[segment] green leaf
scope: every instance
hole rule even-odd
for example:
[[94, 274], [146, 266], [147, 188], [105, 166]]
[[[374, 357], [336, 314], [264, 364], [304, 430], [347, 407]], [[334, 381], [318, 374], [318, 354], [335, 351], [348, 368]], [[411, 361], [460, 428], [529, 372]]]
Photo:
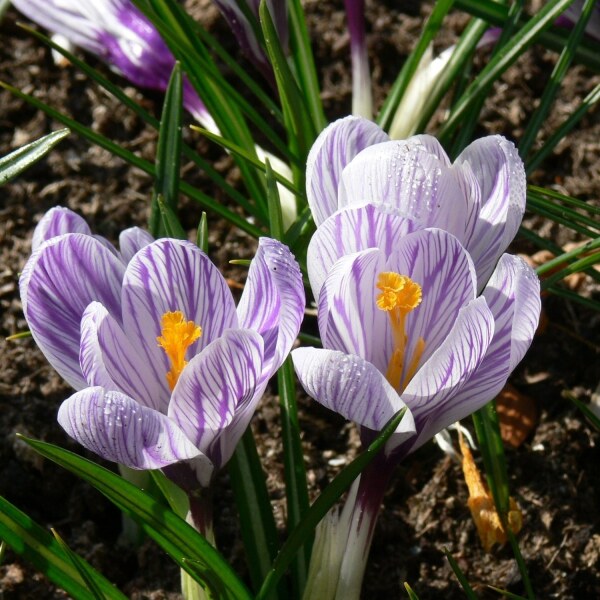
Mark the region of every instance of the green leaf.
[[460, 568], [460, 567], [448, 549], [444, 548], [443, 550], [452, 569], [465, 593], [466, 597], [470, 600], [478, 600], [477, 596], [470, 585], [466, 577]]
[[312, 119], [304, 100], [304, 96], [298, 86], [287, 63], [286, 59], [280, 44], [278, 35], [269, 12], [266, 0], [261, 0], [259, 8], [260, 21], [266, 43], [266, 47], [273, 69], [277, 86], [280, 96], [286, 125], [291, 125], [291, 131], [288, 126], [289, 139], [298, 146], [298, 155], [307, 156], [315, 138], [317, 129]]
[[471, 109], [485, 93], [489, 86], [500, 77], [503, 72], [516, 61], [519, 56], [532, 44], [536, 41], [543, 30], [549, 27], [558, 16], [573, 0], [549, 0], [532, 19], [527, 22], [512, 38], [510, 44], [506, 44], [496, 56], [492, 58], [458, 101], [440, 130], [439, 135], [440, 139], [447, 140], [451, 134], [464, 119], [469, 118]]
[[327, 513], [360, 474], [373, 460], [400, 423], [407, 409], [403, 408], [390, 419], [381, 432], [365, 451], [342, 470], [319, 496], [307, 511], [302, 520], [290, 534], [280, 551], [255, 600], [263, 600], [268, 597], [273, 588], [285, 572], [299, 550], [312, 536], [315, 528]]
[[404, 586], [410, 600], [419, 600], [419, 599], [416, 593], [415, 593], [407, 582], [404, 582]]
[[[80, 600], [95, 600], [94, 594], [90, 592], [78, 569], [74, 566], [70, 557], [55, 539], [43, 528], [34, 522], [31, 518], [0, 496], [0, 538], [18, 554], [31, 563], [55, 584], [66, 591], [71, 596]], [[127, 600], [125, 596], [107, 580], [82, 559], [78, 557], [80, 565], [93, 580], [102, 593], [104, 598], [119, 600]]]
[[277, 240], [281, 240], [284, 232], [283, 227], [283, 220], [281, 207], [281, 203], [276, 181], [275, 174], [267, 157], [265, 160], [265, 172], [267, 188], [267, 195], [269, 215], [270, 235]]
[[187, 235], [176, 215], [168, 204], [163, 199], [162, 195], [158, 195], [155, 199], [162, 222], [161, 230], [165, 231], [166, 237], [184, 240], [187, 240]]
[[[300, 525], [309, 508], [308, 488], [301, 439], [301, 430], [298, 420], [294, 371], [291, 357], [288, 357], [278, 372], [279, 402], [281, 414], [282, 442], [284, 453], [284, 467], [286, 487], [287, 511], [287, 531], [292, 532], [296, 526]], [[313, 541], [312, 533], [305, 539], [303, 549], [296, 554], [292, 566], [292, 582], [296, 598], [301, 598], [306, 582]]]
[[531, 148], [557, 94], [570, 65], [575, 58], [575, 52], [581, 40], [588, 22], [597, 4], [596, 0], [585, 0], [580, 15], [552, 72], [550, 79], [543, 92], [536, 110], [529, 118], [524, 132], [518, 144], [520, 155], [525, 159], [529, 154]]
[[561, 394], [563, 397], [568, 399], [575, 404], [584, 415], [592, 424], [600, 432], [600, 417], [594, 412], [584, 403], [577, 398], [572, 394], [565, 390]]
[[74, 565], [92, 596], [96, 600], [105, 600], [105, 596], [102, 591], [98, 583], [88, 572], [85, 561], [71, 550], [57, 532], [53, 529], [51, 529], [53, 535], [59, 545]]
[[[239, 515], [242, 536], [250, 574], [254, 590], [258, 590], [269, 571], [279, 546], [278, 534], [266, 484], [266, 477], [261, 465], [251, 428], [248, 428], [240, 440], [228, 465], [228, 469]], [[266, 598], [272, 599], [277, 597], [276, 591], [272, 590]], [[285, 589], [282, 589], [281, 597], [285, 597]]]
[[202, 211], [201, 218], [197, 230], [196, 244], [203, 252], [208, 253], [209, 243], [208, 228], [208, 224], [206, 212]]
[[432, 41], [439, 30], [446, 15], [452, 7], [454, 0], [438, 0], [434, 5], [432, 12], [424, 26], [420, 37], [415, 48], [410, 54], [392, 87], [377, 118], [378, 123], [385, 131], [389, 130], [398, 106], [427, 48]]
[[504, 596], [510, 600], [528, 600], [527, 598], [518, 595], [503, 589], [495, 587], [495, 586], [488, 585], [487, 587], [495, 591]]
[[181, 122], [182, 118], [182, 78], [180, 64], [176, 63], [171, 75], [165, 98], [160, 125], [157, 153], [155, 162], [156, 172], [154, 191], [152, 201], [150, 223], [150, 231], [154, 237], [160, 237], [166, 228], [161, 228], [161, 216], [164, 220], [163, 212], [159, 206], [159, 197], [175, 216], [177, 210], [180, 175], [180, 163], [182, 140]]
[[250, 600], [250, 596], [244, 585], [216, 549], [200, 534], [177, 515], [155, 499], [117, 475], [98, 465], [73, 453], [48, 443], [19, 436], [39, 453], [88, 482], [108, 498], [123, 512], [139, 522], [144, 531], [160, 545], [180, 567], [192, 574], [192, 569], [187, 561], [197, 561], [210, 575], [205, 582], [213, 587], [212, 594], [223, 600], [236, 599]]
[[304, 15], [304, 11], [301, 0], [289, 0], [288, 4], [289, 14], [291, 54], [299, 84], [299, 88], [303, 93], [317, 134], [328, 124], [323, 109], [313, 53]]
[[12, 152], [4, 157], [0, 158], [0, 186], [17, 176], [48, 153], [61, 141], [70, 134], [70, 129], [63, 129], [51, 133]]

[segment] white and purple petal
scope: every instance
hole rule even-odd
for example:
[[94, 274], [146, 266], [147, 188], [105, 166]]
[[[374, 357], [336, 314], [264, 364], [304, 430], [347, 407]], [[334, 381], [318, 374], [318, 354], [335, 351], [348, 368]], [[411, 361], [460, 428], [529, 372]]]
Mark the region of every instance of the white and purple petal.
[[503, 137], [496, 135], [479, 139], [470, 144], [458, 157], [455, 164], [461, 166], [469, 165], [481, 189], [481, 207], [476, 226], [468, 237], [464, 240], [465, 246], [473, 257], [477, 269], [480, 291], [492, 272], [499, 258], [517, 233], [524, 213], [526, 200], [526, 177], [523, 163], [514, 145]]
[[131, 227], [121, 232], [119, 236], [119, 247], [121, 255], [126, 264], [129, 262], [137, 252], [154, 241], [153, 235], [138, 227]]
[[213, 443], [231, 422], [238, 407], [253, 398], [256, 387], [262, 380], [264, 349], [262, 336], [252, 330], [229, 330], [208, 346], [185, 367], [174, 389], [168, 411], [168, 416], [178, 424], [192, 442], [218, 466], [223, 463], [218, 447]]
[[[406, 405], [378, 369], [360, 357], [333, 350], [309, 348], [298, 348], [291, 353], [297, 375], [305, 391], [319, 403], [362, 426], [379, 432], [391, 417]], [[415, 434], [413, 419], [409, 409], [401, 422], [392, 439], [391, 447], [395, 446]]]
[[58, 421], [68, 434], [89, 450], [104, 458], [135, 469], [158, 469], [175, 462], [199, 457], [201, 453], [172, 420], [156, 411], [141, 405], [121, 392], [107, 391], [100, 387], [91, 387], [76, 393], [64, 402], [59, 409]]
[[410, 382], [401, 397], [413, 412], [418, 434], [411, 446], [412, 451], [428, 440], [445, 427], [480, 408], [482, 404], [455, 401], [459, 391], [482, 362], [493, 337], [495, 325], [493, 316], [484, 298], [479, 296], [461, 310], [451, 331], [436, 350], [421, 367]]
[[90, 302], [97, 300], [119, 319], [121, 314], [120, 295], [124, 271], [123, 263], [93, 237], [83, 234], [66, 234], [52, 238], [40, 246], [27, 262], [20, 278], [20, 288], [23, 310], [34, 339], [48, 360], [64, 379], [77, 390], [87, 386], [79, 365], [80, 324], [82, 315]]
[[300, 269], [289, 249], [278, 241], [268, 238], [260, 238], [258, 251], [251, 264], [246, 283], [237, 311], [240, 327], [257, 331], [264, 339], [265, 366], [271, 371], [265, 376], [270, 377], [283, 362], [298, 334], [304, 313], [305, 301], [304, 286]]
[[334, 263], [343, 256], [371, 248], [380, 248], [387, 257], [393, 251], [399, 239], [421, 227], [415, 220], [402, 216], [396, 211], [384, 206], [365, 205], [348, 207], [337, 212], [326, 220], [314, 233], [309, 244], [307, 255], [308, 274], [314, 297], [318, 301], [321, 288]]
[[308, 156], [306, 171], [307, 198], [316, 225], [318, 226], [338, 209], [338, 189], [343, 169], [354, 159], [359, 152], [372, 145], [387, 141], [389, 137], [379, 126], [364, 118], [351, 116], [336, 121], [323, 130], [313, 145]]
[[34, 230], [32, 241], [32, 252], [35, 252], [42, 243], [54, 237], [68, 233], [80, 233], [88, 235], [92, 235], [91, 231], [86, 221], [80, 215], [65, 207], [55, 207], [46, 212]]
[[[122, 298], [123, 312], [123, 329], [137, 347], [142, 358], [154, 372], [153, 379], [158, 382], [170, 369], [169, 359], [156, 342], [162, 331], [162, 316], [167, 312], [181, 311], [187, 321], [192, 321], [202, 328], [202, 336], [189, 347], [187, 357], [191, 358], [219, 336], [228, 328], [236, 328], [238, 322], [233, 298], [224, 278], [206, 255], [191, 243], [172, 239], [161, 239], [141, 249], [129, 263], [124, 277]], [[163, 379], [163, 391], [167, 391], [166, 380]]]
[[99, 302], [92, 302], [82, 317], [80, 360], [81, 368], [89, 386], [101, 386], [107, 389], [120, 391], [133, 398], [141, 404], [166, 414], [170, 398], [170, 394], [165, 384], [165, 373], [157, 381], [155, 371], [143, 360], [139, 348], [134, 345], [134, 341], [126, 336], [121, 326]]

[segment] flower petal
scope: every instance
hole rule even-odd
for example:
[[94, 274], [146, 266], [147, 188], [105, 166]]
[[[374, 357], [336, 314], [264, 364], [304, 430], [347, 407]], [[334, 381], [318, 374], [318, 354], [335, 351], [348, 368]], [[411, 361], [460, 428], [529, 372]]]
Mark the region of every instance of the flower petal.
[[226, 426], [230, 424], [238, 407], [253, 398], [256, 386], [262, 378], [263, 358], [263, 339], [259, 334], [250, 330], [228, 330], [221, 337], [210, 344], [185, 367], [175, 387], [169, 407], [168, 414], [181, 428], [190, 440], [208, 456], [216, 466], [221, 466], [223, 462], [218, 443], [215, 442]]
[[153, 381], [162, 381], [162, 394], [169, 394], [165, 375], [171, 368], [165, 352], [158, 345], [156, 339], [161, 335], [162, 327], [161, 319], [165, 312], [182, 311], [186, 320], [191, 320], [202, 328], [202, 336], [188, 348], [187, 357], [193, 357], [212, 341], [220, 336], [225, 329], [238, 327], [233, 297], [223, 277], [207, 256], [191, 243], [172, 239], [161, 239], [141, 249], [129, 263], [124, 277], [122, 298], [124, 331], [138, 348], [142, 358], [153, 371]]
[[83, 315], [81, 326], [81, 339], [80, 362], [83, 373], [89, 386], [101, 386], [107, 389], [123, 392], [141, 404], [166, 414], [170, 398], [170, 394], [164, 390], [164, 373], [159, 382], [154, 379], [155, 373], [142, 359], [139, 350], [125, 334], [119, 324], [99, 302], [92, 302]]
[[482, 206], [476, 225], [471, 234], [464, 242], [475, 263], [480, 284], [478, 289], [482, 289], [501, 255], [515, 236], [521, 223], [525, 208], [526, 196], [526, 177], [523, 163], [513, 143], [498, 135], [493, 135], [474, 141], [457, 158], [456, 165], [469, 165], [481, 189]]
[[320, 291], [325, 280], [334, 263], [343, 256], [371, 248], [380, 248], [386, 256], [392, 252], [399, 239], [421, 227], [418, 223], [408, 218], [401, 216], [395, 211], [383, 206], [366, 205], [348, 207], [331, 216], [316, 230], [309, 244], [307, 256], [308, 274], [314, 297], [318, 300]]
[[[405, 405], [403, 401], [378, 369], [358, 356], [332, 350], [309, 348], [298, 348], [291, 353], [297, 375], [305, 391], [319, 403], [362, 426], [379, 432], [391, 417]], [[413, 435], [415, 431], [412, 416], [408, 410], [395, 433], [394, 446]]]
[[58, 421], [68, 434], [89, 450], [104, 458], [135, 469], [157, 469], [182, 460], [187, 460], [201, 455], [200, 451], [189, 441], [179, 427], [167, 417], [149, 408], [144, 407], [120, 392], [107, 391], [100, 387], [91, 387], [76, 393], [62, 404], [58, 413]]
[[359, 117], [350, 116], [336, 121], [323, 130], [311, 148], [307, 161], [306, 176], [308, 201], [315, 223], [318, 227], [324, 220], [338, 209], [338, 187], [343, 169], [347, 166], [360, 151], [372, 145], [389, 140], [387, 134], [378, 126], [369, 120]]
[[298, 265], [288, 248], [279, 242], [269, 238], [260, 238], [258, 251], [250, 266], [247, 281], [237, 311], [240, 327], [257, 331], [264, 338], [265, 350], [265, 360], [271, 371], [268, 377], [282, 364], [298, 334], [304, 313], [305, 297], [302, 275]]
[[32, 251], [37, 250], [40, 245], [47, 240], [60, 235], [68, 233], [80, 233], [88, 235], [92, 235], [90, 228], [84, 219], [76, 213], [65, 207], [55, 207], [46, 212], [34, 230], [32, 241]]
[[458, 394], [461, 388], [481, 363], [490, 344], [494, 331], [494, 318], [484, 298], [480, 297], [471, 302], [460, 311], [450, 332], [427, 362], [419, 369], [401, 396], [413, 413], [418, 433], [411, 450], [415, 449], [427, 441], [442, 429], [480, 408], [483, 403], [474, 404], [460, 401]]
[[483, 404], [493, 399], [503, 388], [510, 374], [521, 359], [530, 345], [538, 323], [541, 305], [539, 280], [534, 272], [521, 258], [506, 254], [501, 258], [483, 294], [495, 319], [495, 330], [493, 339], [480, 366], [473, 374], [453, 401], [457, 403]]
[[127, 264], [137, 252], [154, 241], [154, 239], [150, 233], [138, 227], [131, 227], [121, 232], [119, 236], [119, 246], [121, 255]]
[[40, 246], [27, 262], [20, 278], [20, 288], [23, 310], [34, 339], [50, 363], [68, 383], [78, 390], [87, 386], [79, 365], [80, 322], [86, 307], [94, 300], [100, 301], [112, 314], [121, 316], [120, 293], [124, 270], [123, 263], [93, 237], [83, 234], [65, 234], [51, 239]]

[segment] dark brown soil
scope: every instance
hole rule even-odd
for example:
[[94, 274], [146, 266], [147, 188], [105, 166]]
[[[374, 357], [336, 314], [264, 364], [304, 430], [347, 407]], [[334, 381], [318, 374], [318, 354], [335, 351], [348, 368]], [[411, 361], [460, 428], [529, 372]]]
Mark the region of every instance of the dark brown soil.
[[[152, 179], [72, 134], [55, 152], [4, 188], [0, 208], [0, 493], [44, 526], [56, 528], [70, 546], [97, 567], [127, 595], [137, 599], [179, 598], [179, 573], [169, 559], [149, 540], [136, 550], [120, 542], [120, 513], [92, 488], [39, 457], [14, 436], [18, 432], [83, 452], [55, 423], [57, 406], [71, 391], [47, 363], [31, 339], [9, 342], [3, 338], [26, 329], [18, 293], [18, 275], [29, 253], [32, 229], [46, 210], [63, 204], [83, 214], [95, 231], [115, 241], [121, 228], [146, 224]], [[599, 434], [561, 393], [565, 390], [588, 402], [600, 379], [600, 314], [552, 296], [544, 300], [548, 323], [511, 381], [519, 391], [534, 399], [540, 414], [539, 423], [519, 449], [506, 451], [512, 490], [525, 515], [519, 543], [538, 598], [582, 599], [600, 597], [600, 473]], [[519, 573], [508, 547], [484, 554], [466, 505], [467, 494], [460, 468], [430, 443], [398, 468], [381, 514], [365, 579], [364, 599], [405, 597], [403, 582], [407, 580], [422, 600], [465, 597], [443, 553], [448, 548], [482, 598], [499, 597], [485, 586], [491, 585], [523, 594]], [[16, 13], [10, 10], [1, 25], [0, 78], [81, 121], [149, 160], [155, 158], [156, 134], [72, 68], [56, 68], [47, 50], [15, 26]], [[536, 47], [510, 69], [489, 95], [477, 134], [501, 133], [517, 141], [551, 71], [556, 55]], [[350, 111], [349, 52], [342, 1], [306, 1], [328, 118], [334, 119]], [[594, 110], [533, 176], [531, 180], [597, 204], [600, 197], [600, 117]], [[428, 9], [417, 2], [404, 2], [404, 14], [390, 0], [369, 1], [369, 44], [372, 52], [376, 103], [380, 103], [416, 38]], [[299, 399], [309, 482], [313, 497], [358, 450], [355, 430], [304, 397]], [[253, 423], [279, 523], [283, 524], [285, 513], [282, 460], [276, 397], [268, 394]], [[59, 127], [55, 122], [3, 90], [0, 94], [0, 156]], [[64, 599], [65, 595], [8, 549], [0, 571], [0, 599]], [[216, 531], [220, 550], [243, 572], [243, 555], [231, 491], [224, 473], [218, 482]], [[233, 277], [240, 275], [226, 264], [229, 259], [252, 255], [254, 244], [249, 238], [209, 215], [211, 255]], [[600, 79], [579, 66], [571, 71], [543, 134], [547, 136]], [[185, 137], [235, 182], [238, 178], [229, 158], [188, 130]], [[527, 225], [561, 245], [574, 240], [571, 233], [536, 216], [528, 216]], [[184, 200], [180, 216], [191, 235], [198, 221], [201, 207]], [[129, 86], [127, 92], [157, 114], [160, 109], [160, 94], [144, 94]], [[187, 179], [221, 200], [207, 180], [190, 165], [183, 167]], [[457, 14], [439, 42], [440, 48], [452, 42], [466, 20]], [[216, 14], [198, 11], [225, 40], [228, 31]], [[585, 280], [581, 292], [599, 299], [597, 287]]]

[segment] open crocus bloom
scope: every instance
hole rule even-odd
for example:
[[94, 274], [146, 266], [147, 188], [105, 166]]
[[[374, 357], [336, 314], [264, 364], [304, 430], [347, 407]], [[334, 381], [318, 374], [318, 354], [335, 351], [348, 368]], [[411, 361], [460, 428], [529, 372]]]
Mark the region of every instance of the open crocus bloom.
[[452, 164], [437, 139], [427, 135], [418, 135], [405, 140], [391, 141], [386, 133], [370, 121], [356, 117], [347, 117], [333, 123], [320, 134], [310, 152], [307, 165], [307, 195], [315, 223], [319, 227], [340, 209], [369, 203], [388, 207], [411, 219], [420, 227], [437, 227], [452, 233], [471, 255], [475, 266], [479, 292], [484, 286], [500, 257], [516, 234], [525, 208], [526, 185], [524, 167], [513, 144], [501, 136], [491, 136], [472, 142]]
[[[379, 246], [342, 256], [328, 272], [319, 292], [319, 326], [324, 349], [302, 348], [292, 352], [294, 364], [301, 383], [312, 397], [360, 425], [364, 436], [380, 430], [387, 420], [405, 403], [410, 410], [417, 435], [392, 437], [386, 448], [386, 455], [404, 455], [422, 444], [443, 428], [477, 410], [498, 392], [530, 344], [538, 321], [540, 306], [539, 282], [534, 272], [520, 259], [509, 255], [502, 257], [481, 296], [477, 295], [477, 279], [473, 262], [456, 237], [442, 230], [430, 228], [411, 231], [412, 223], [395, 214], [383, 213], [377, 215], [380, 231], [387, 231], [393, 240], [393, 247], [381, 238]], [[366, 228], [377, 207], [368, 206], [340, 212], [342, 238], [357, 234], [355, 239], [364, 239], [366, 234], [355, 224], [360, 223]], [[410, 424], [406, 417], [400, 425], [409, 434]]]
[[79, 391], [61, 404], [58, 420], [67, 432], [84, 446], [105, 458], [136, 469], [157, 469], [191, 458], [200, 484], [207, 485], [213, 472], [229, 459], [271, 376], [284, 360], [298, 332], [304, 309], [304, 293], [300, 271], [288, 248], [273, 240], [263, 237], [250, 268], [245, 289], [237, 309], [227, 283], [208, 257], [192, 243], [165, 238], [145, 245], [126, 263], [102, 242], [86, 233], [65, 233], [42, 242], [27, 263], [20, 281], [24, 312], [34, 338], [54, 367]]

